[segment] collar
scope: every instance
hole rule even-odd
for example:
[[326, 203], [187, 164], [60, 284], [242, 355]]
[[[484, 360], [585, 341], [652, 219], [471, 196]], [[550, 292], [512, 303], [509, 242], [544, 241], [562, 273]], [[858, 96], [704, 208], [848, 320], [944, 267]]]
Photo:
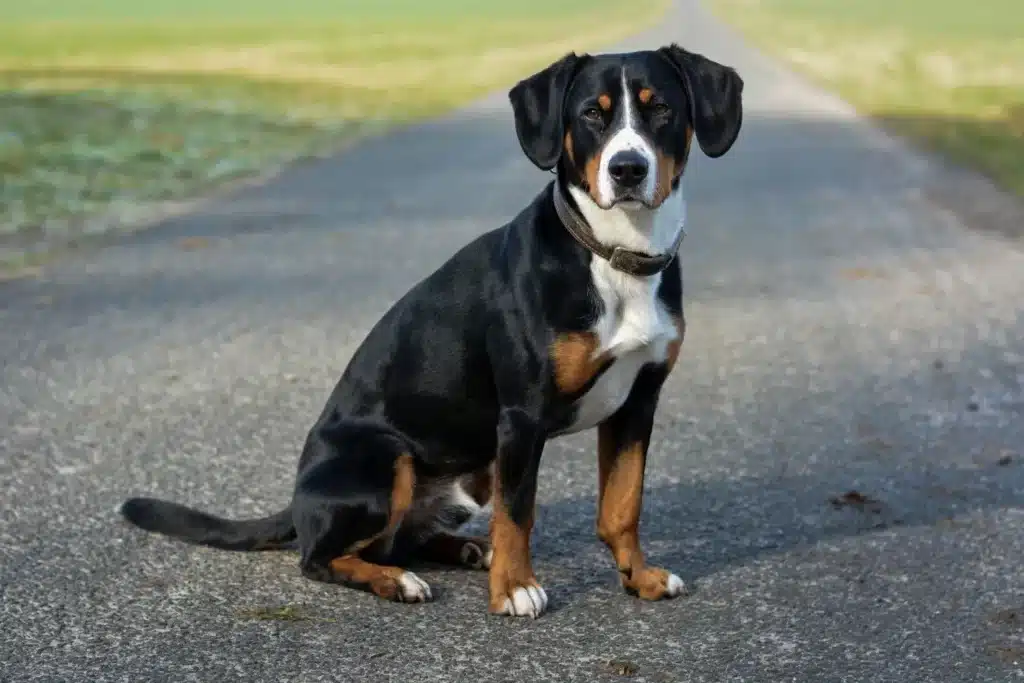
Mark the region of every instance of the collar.
[[620, 247], [611, 247], [598, 241], [584, 217], [570, 204], [556, 179], [553, 183], [552, 196], [556, 212], [567, 231], [583, 246], [595, 255], [608, 261], [613, 269], [635, 276], [648, 277], [661, 272], [668, 267], [676, 256], [677, 252], [686, 233], [684, 226], [680, 226], [676, 239], [669, 250], [659, 255], [652, 255], [637, 251], [627, 250]]

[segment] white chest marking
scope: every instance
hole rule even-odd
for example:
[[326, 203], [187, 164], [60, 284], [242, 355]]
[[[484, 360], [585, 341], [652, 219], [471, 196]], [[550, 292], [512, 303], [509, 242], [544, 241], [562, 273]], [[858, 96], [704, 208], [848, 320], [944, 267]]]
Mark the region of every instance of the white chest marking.
[[595, 258], [591, 264], [591, 272], [596, 289], [602, 301], [604, 312], [593, 329], [599, 340], [598, 354], [610, 353], [616, 360], [598, 379], [586, 394], [577, 400], [575, 421], [564, 433], [572, 433], [594, 427], [617, 411], [626, 400], [641, 369], [648, 363], [663, 363], [667, 358], [669, 344], [678, 338], [678, 330], [670, 315], [657, 298], [657, 290], [661, 281], [661, 274], [648, 278], [636, 278], [612, 269], [606, 260]]

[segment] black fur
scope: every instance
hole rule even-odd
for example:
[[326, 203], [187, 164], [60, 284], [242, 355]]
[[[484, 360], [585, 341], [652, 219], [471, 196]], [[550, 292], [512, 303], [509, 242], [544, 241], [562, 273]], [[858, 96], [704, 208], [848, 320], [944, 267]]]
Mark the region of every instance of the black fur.
[[565, 93], [581, 63], [590, 57], [579, 58], [575, 53], [569, 53], [554, 64], [515, 85], [509, 92], [509, 98], [513, 108], [517, 135], [523, 152], [537, 166], [543, 170], [549, 170], [554, 167], [560, 157], [564, 127], [562, 110]]
[[699, 54], [687, 51], [675, 44], [659, 49], [658, 54], [665, 56], [678, 70], [692, 102], [692, 114], [697, 138], [702, 150], [708, 157], [715, 158], [722, 156], [731, 148], [738, 136], [742, 122], [742, 101], [743, 81], [734, 69], [715, 62]]
[[[138, 527], [195, 543], [233, 550], [268, 549], [297, 541], [304, 573], [312, 579], [332, 580], [327, 564], [371, 538], [377, 541], [358, 551], [377, 561], [393, 560], [436, 531], [457, 526], [466, 517], [445, 503], [427, 517], [410, 513], [394, 535], [380, 537], [389, 524], [396, 461], [407, 454], [413, 458], [418, 500], [454, 479], [496, 466], [508, 514], [519, 525], [532, 515], [539, 464], [545, 441], [571, 425], [578, 396], [561, 394], [555, 383], [550, 347], [558, 334], [588, 331], [602, 312], [591, 279], [591, 254], [572, 238], [559, 221], [552, 204], [552, 182], [507, 224], [473, 240], [396, 302], [375, 325], [354, 354], [307, 437], [299, 463], [292, 501], [286, 510], [261, 520], [228, 521], [155, 499], [137, 498], [125, 502], [123, 515]], [[541, 169], [561, 163], [558, 183], [581, 183], [581, 168], [563, 159], [563, 135], [572, 128], [579, 163], [596, 153], [601, 143], [600, 129], [580, 122], [582, 113], [620, 68], [654, 88], [671, 112], [651, 111], [650, 131], [656, 145], [670, 155], [681, 157], [692, 107], [674, 64], [693, 81], [697, 134], [705, 150], [724, 154], [739, 128], [739, 80], [730, 69], [671, 50], [665, 53], [646, 52], [608, 57], [569, 56], [511, 89], [510, 96], [522, 151]], [[654, 409], [666, 371], [664, 366], [647, 368], [617, 419], [624, 439], [649, 438]], [[674, 316], [682, 318], [681, 272], [677, 259], [664, 271], [658, 297]]]

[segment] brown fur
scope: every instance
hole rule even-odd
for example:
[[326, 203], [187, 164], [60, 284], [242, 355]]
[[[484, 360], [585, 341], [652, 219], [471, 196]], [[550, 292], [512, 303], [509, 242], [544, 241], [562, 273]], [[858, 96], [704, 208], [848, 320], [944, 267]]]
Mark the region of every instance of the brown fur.
[[489, 610], [493, 613], [502, 612], [506, 599], [510, 599], [517, 588], [539, 585], [533, 572], [530, 551], [530, 536], [533, 525], [533, 509], [523, 525], [517, 524], [509, 517], [506, 504], [502, 499], [500, 485], [494, 485], [495, 506], [491, 522], [491, 540], [494, 552], [489, 577], [489, 589], [490, 595]]
[[340, 580], [346, 583], [364, 586], [379, 597], [389, 600], [401, 600], [400, 577], [404, 574], [403, 570], [397, 567], [377, 565], [365, 561], [356, 555], [346, 555], [332, 560], [329, 565], [331, 572]]
[[594, 156], [587, 160], [584, 170], [584, 178], [588, 192], [592, 199], [596, 202], [600, 201], [598, 193], [598, 184], [599, 172], [601, 161], [601, 151], [598, 151]]
[[601, 369], [610, 360], [605, 353], [595, 357], [595, 352], [598, 346], [598, 337], [592, 332], [561, 334], [552, 345], [550, 351], [554, 367], [554, 378], [557, 389], [564, 394], [572, 394], [582, 389]]
[[619, 449], [617, 436], [608, 423], [602, 423], [598, 431], [599, 471], [599, 511], [597, 523], [598, 536], [611, 551], [625, 589], [644, 599], [656, 600], [666, 596], [670, 574], [666, 570], [647, 566], [638, 538], [638, 525], [641, 511], [646, 449], [645, 444], [636, 441]]
[[396, 459], [394, 467], [395, 477], [393, 482], [388, 523], [385, 529], [367, 539], [362, 540], [354, 544], [348, 549], [348, 553], [357, 553], [375, 544], [389, 544], [394, 533], [399, 526], [406, 513], [412, 506], [415, 494], [416, 482], [412, 455], [404, 454]]
[[486, 505], [490, 501], [492, 494], [492, 472], [490, 466], [471, 474], [463, 476], [460, 482], [463, 489], [476, 503], [482, 507]]
[[566, 152], [568, 158], [571, 164], [575, 165], [574, 150], [572, 136], [571, 131], [567, 131], [564, 140], [564, 148]]
[[654, 205], [659, 205], [666, 200], [671, 193], [672, 189], [672, 185], [676, 176], [676, 160], [659, 149], [656, 154], [657, 158], [657, 169], [656, 186], [654, 196]]
[[644, 105], [649, 104], [653, 96], [653, 91], [648, 88], [644, 88], [639, 91], [638, 96], [639, 101]]
[[[677, 160], [659, 150], [657, 154], [657, 173], [654, 205], [660, 205], [671, 193], [673, 184], [686, 168], [681, 160]], [[686, 153], [687, 155], [692, 141], [693, 131], [692, 126], [686, 128]]]
[[600, 108], [605, 112], [610, 111], [612, 106], [612, 102], [611, 97], [607, 94], [601, 94], [598, 98], [598, 103]]

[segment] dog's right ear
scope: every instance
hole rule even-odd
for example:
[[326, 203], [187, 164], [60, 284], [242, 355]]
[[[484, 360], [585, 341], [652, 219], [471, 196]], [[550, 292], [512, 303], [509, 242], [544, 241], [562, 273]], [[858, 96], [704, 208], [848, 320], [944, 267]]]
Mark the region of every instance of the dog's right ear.
[[563, 149], [563, 104], [565, 95], [582, 58], [573, 52], [539, 72], [517, 83], [508, 93], [514, 114], [516, 131], [522, 150], [531, 161], [542, 170], [549, 170], [557, 164]]

